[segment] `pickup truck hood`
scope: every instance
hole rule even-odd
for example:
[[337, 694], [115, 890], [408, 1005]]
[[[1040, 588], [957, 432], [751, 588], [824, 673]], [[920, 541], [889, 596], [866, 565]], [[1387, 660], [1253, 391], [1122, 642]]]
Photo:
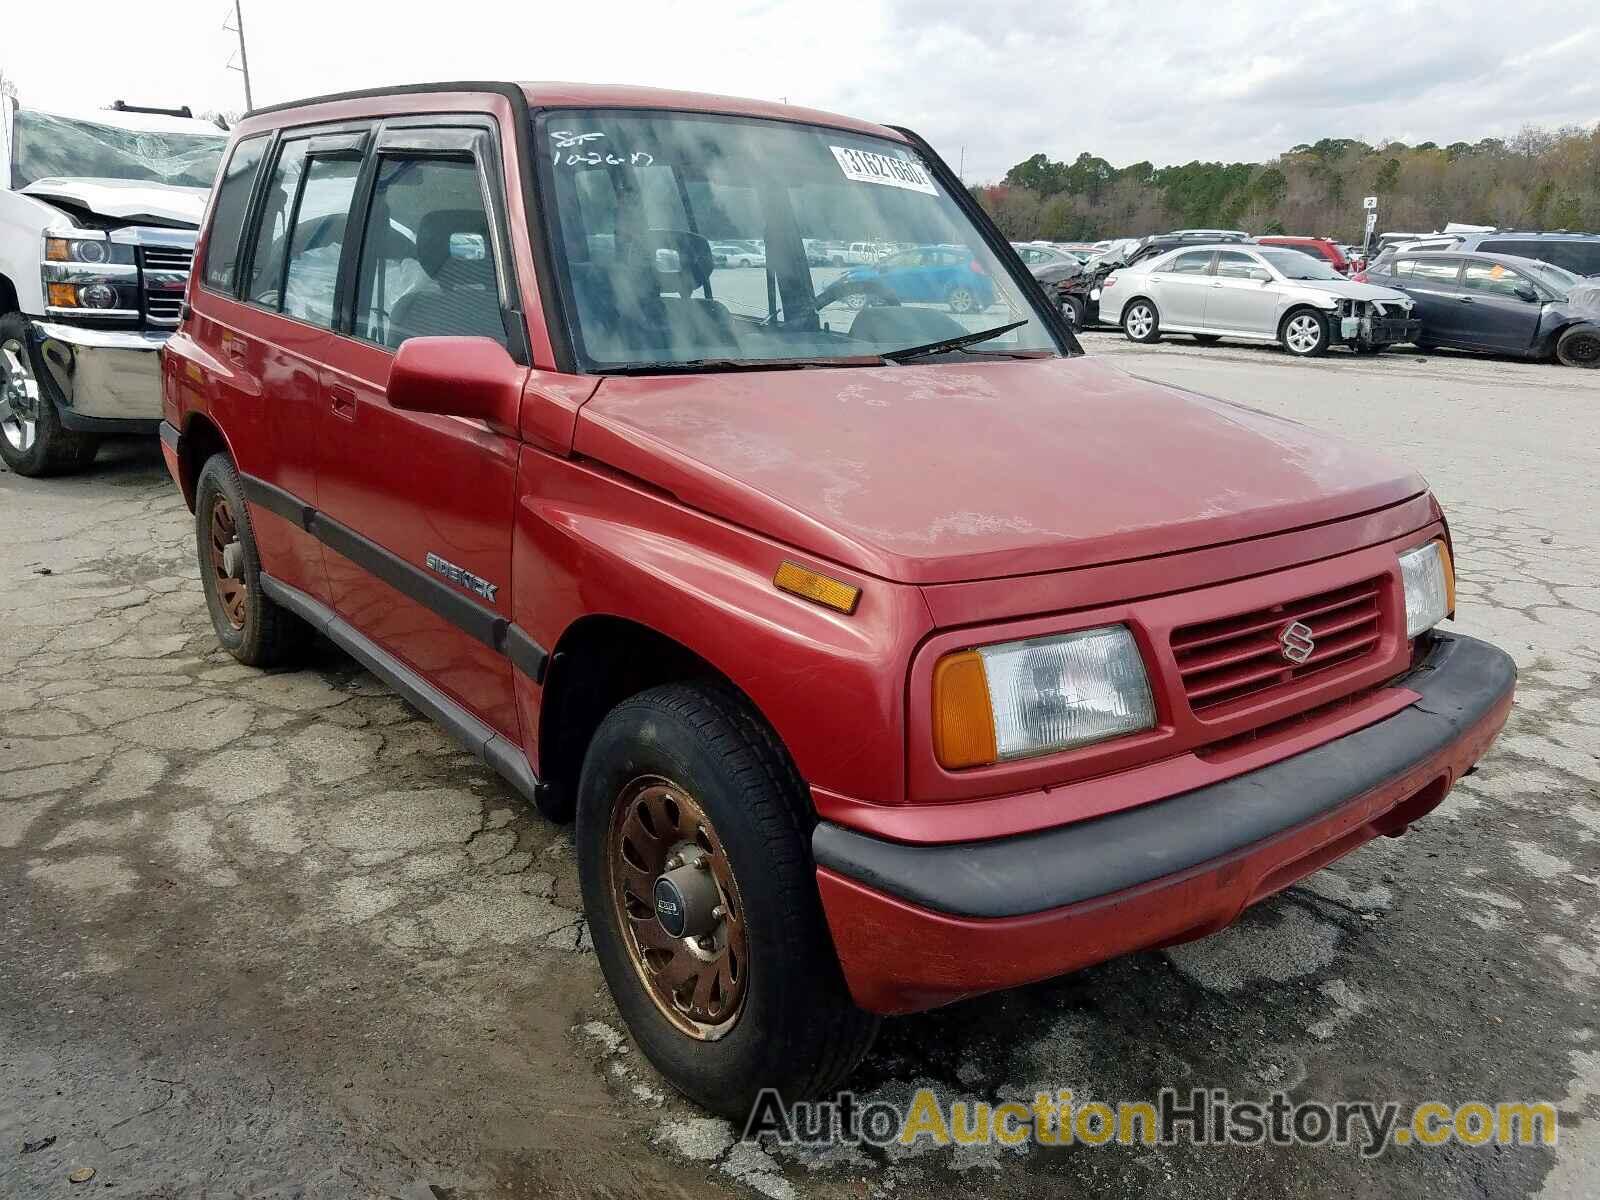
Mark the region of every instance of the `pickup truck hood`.
[[1296, 529], [1396, 504], [1425, 490], [1424, 480], [1408, 469], [1284, 418], [1133, 377], [1093, 357], [606, 379], [578, 415], [574, 451], [675, 495], [684, 503], [861, 572], [908, 583], [957, 582], [1121, 561]]
[[61, 200], [106, 218], [136, 222], [145, 218], [197, 228], [202, 217], [209, 192], [206, 188], [183, 187], [152, 182], [94, 178], [57, 178], [39, 179], [21, 189], [21, 193], [46, 201]]

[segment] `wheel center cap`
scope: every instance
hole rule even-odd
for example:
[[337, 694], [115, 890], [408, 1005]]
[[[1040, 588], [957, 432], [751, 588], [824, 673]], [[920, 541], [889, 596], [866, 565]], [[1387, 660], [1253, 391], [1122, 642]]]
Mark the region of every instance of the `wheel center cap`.
[[223, 550], [223, 569], [230, 578], [240, 578], [242, 570], [242, 548], [239, 542], [236, 540], [229, 543]]
[[653, 900], [657, 921], [665, 932], [673, 938], [703, 937], [714, 931], [721, 915], [717, 912], [721, 899], [716, 883], [703, 858], [685, 864], [658, 876], [653, 887]]

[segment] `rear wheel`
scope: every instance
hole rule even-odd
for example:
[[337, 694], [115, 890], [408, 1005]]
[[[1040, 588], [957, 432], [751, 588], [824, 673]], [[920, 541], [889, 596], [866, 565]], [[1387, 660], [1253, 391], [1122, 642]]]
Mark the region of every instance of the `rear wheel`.
[[740, 1121], [764, 1087], [777, 1088], [787, 1102], [839, 1086], [870, 1046], [879, 1021], [851, 1003], [822, 913], [809, 848], [810, 817], [805, 789], [771, 731], [744, 699], [724, 684], [696, 682], [658, 686], [622, 702], [605, 718], [589, 746], [580, 779], [576, 835], [584, 907], [600, 964], [622, 1015], [646, 1056], [676, 1088], [712, 1112]]
[[1084, 327], [1085, 317], [1084, 303], [1076, 297], [1070, 296], [1063, 296], [1060, 300], [1060, 309], [1062, 317], [1075, 332], [1080, 330]]
[[1557, 358], [1564, 366], [1594, 368], [1600, 367], [1600, 329], [1581, 328], [1567, 331], [1558, 341], [1556, 349]]
[[219, 453], [206, 460], [196, 484], [196, 536], [199, 567], [208, 610], [219, 642], [240, 662], [257, 667], [273, 667], [293, 661], [310, 639], [310, 629], [300, 618], [277, 604], [262, 592], [259, 554], [238, 474], [227, 456]]
[[974, 312], [985, 306], [979, 303], [979, 299], [976, 293], [970, 288], [964, 285], [956, 285], [949, 290], [946, 297], [947, 304], [951, 311], [959, 315]]
[[1160, 339], [1159, 315], [1153, 303], [1142, 298], [1135, 300], [1128, 305], [1123, 314], [1123, 329], [1126, 336], [1133, 341], [1147, 344], [1156, 342]]
[[1309, 309], [1302, 309], [1291, 313], [1285, 320], [1281, 332], [1281, 339], [1286, 350], [1296, 357], [1309, 357], [1321, 355], [1327, 351], [1329, 338], [1327, 322], [1321, 314]]
[[65, 429], [60, 420], [54, 383], [40, 366], [30, 346], [26, 319], [16, 312], [0, 315], [0, 457], [12, 471], [22, 476], [39, 477], [81, 471], [93, 462], [99, 443], [98, 437]]

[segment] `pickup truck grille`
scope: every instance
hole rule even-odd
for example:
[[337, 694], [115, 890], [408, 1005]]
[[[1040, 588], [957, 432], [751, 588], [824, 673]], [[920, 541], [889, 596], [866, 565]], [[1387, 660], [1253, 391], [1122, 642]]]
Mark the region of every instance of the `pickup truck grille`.
[[[1231, 705], [1244, 700], [1259, 701], [1317, 674], [1358, 666], [1378, 650], [1382, 632], [1382, 577], [1225, 618], [1177, 628], [1169, 640], [1190, 708], [1198, 717], [1222, 716]], [[1278, 636], [1293, 621], [1310, 627], [1315, 647], [1305, 661], [1297, 664], [1286, 659]]]
[[147, 245], [140, 247], [142, 265], [148, 270], [170, 270], [187, 272], [192, 268], [193, 250], [184, 248]]

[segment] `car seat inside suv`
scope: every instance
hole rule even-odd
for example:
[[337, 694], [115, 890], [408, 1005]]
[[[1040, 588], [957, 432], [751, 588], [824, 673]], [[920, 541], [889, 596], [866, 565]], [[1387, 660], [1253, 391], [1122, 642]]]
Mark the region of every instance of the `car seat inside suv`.
[[421, 220], [417, 235], [416, 256], [427, 279], [396, 301], [390, 315], [390, 340], [394, 344], [411, 337], [459, 334], [464, 330], [506, 343], [493, 260], [489, 253], [488, 228], [483, 212], [465, 209], [446, 209], [430, 212]]

